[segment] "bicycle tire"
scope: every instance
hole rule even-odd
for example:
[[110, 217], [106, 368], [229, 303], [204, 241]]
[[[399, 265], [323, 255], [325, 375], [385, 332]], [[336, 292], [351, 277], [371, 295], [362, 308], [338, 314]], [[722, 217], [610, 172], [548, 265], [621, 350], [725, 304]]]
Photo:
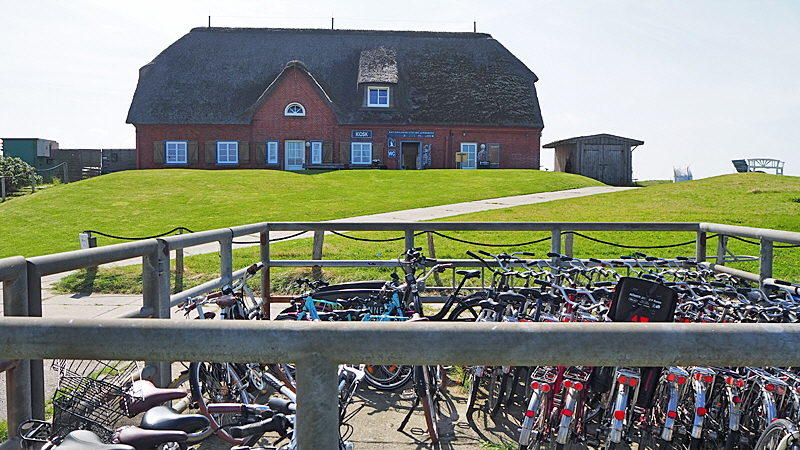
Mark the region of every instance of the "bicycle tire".
[[704, 421], [709, 429], [714, 432], [708, 434], [704, 447], [714, 450], [732, 450], [739, 443], [739, 435], [738, 431], [729, 430], [730, 408], [728, 394], [724, 385], [720, 386], [715, 386], [714, 391], [708, 403], [710, 405], [709, 410]]
[[364, 379], [369, 385], [381, 390], [393, 390], [405, 385], [413, 376], [412, 366], [388, 365], [366, 365], [364, 372]]
[[[191, 388], [189, 370], [182, 372], [182, 373], [170, 383], [169, 388], [179, 388], [187, 391], [187, 397], [169, 402], [164, 405], [171, 407], [180, 414], [201, 414], [198, 404], [193, 398]], [[204, 429], [196, 431], [188, 434], [187, 442], [192, 443], [202, 441], [213, 433], [213, 431], [210, 425]]]
[[[798, 431], [797, 426], [787, 419], [777, 419], [770, 424], [761, 435], [756, 443], [754, 450], [776, 450], [784, 437], [790, 436]], [[791, 446], [787, 445], [784, 449], [789, 450], [796, 449], [797, 445], [792, 440]]]
[[413, 370], [415, 390], [419, 400], [422, 405], [428, 433], [432, 443], [436, 443], [439, 441], [438, 430], [438, 422], [435, 401], [435, 395], [436, 389], [430, 379], [431, 375], [429, 366], [414, 366]]
[[498, 413], [502, 406], [502, 401], [508, 382], [509, 374], [504, 372], [502, 367], [493, 367], [487, 384], [488, 399], [487, 404], [489, 415], [493, 417]]
[[[672, 440], [663, 440], [663, 434], [669, 412], [670, 393], [671, 387], [667, 380], [661, 379], [656, 388], [653, 399], [653, 403], [645, 415], [645, 423], [640, 426], [640, 431], [639, 448], [643, 449], [664, 450], [673, 448], [673, 444]], [[673, 435], [680, 424], [676, 421], [673, 426]]]
[[469, 378], [470, 382], [467, 401], [467, 415], [469, 416], [474, 410], [482, 377], [478, 377], [476, 373], [476, 367], [469, 368], [470, 372]]
[[770, 425], [767, 421], [767, 412], [770, 408], [765, 399], [765, 395], [761, 391], [761, 387], [753, 383], [747, 390], [743, 396], [743, 400], [740, 406], [742, 413], [740, 421], [740, 427], [741, 439], [746, 442], [747, 447], [754, 448], [757, 440], [766, 430], [766, 428]]
[[192, 362], [189, 371], [192, 398], [197, 401], [200, 412], [208, 418], [213, 432], [223, 440], [234, 445], [240, 445], [245, 443], [247, 439], [238, 439], [233, 437], [226, 431], [226, 427], [236, 423], [237, 415], [233, 414], [216, 415], [208, 413], [208, 405], [214, 403], [252, 403], [246, 391], [238, 386], [241, 382], [234, 367], [226, 363], [220, 363]]
[[472, 295], [465, 303], [460, 304], [455, 307], [447, 318], [448, 321], [467, 322], [475, 322], [480, 312], [480, 308], [478, 305], [479, 301], [483, 299], [476, 296], [473, 299]]
[[[525, 416], [521, 425], [520, 435], [518, 439], [518, 450], [528, 450], [531, 448], [538, 448], [539, 444], [543, 442], [548, 438], [550, 414], [549, 405], [549, 399], [546, 393], [539, 393], [538, 404], [534, 406], [531, 414], [526, 411]], [[526, 405], [530, 406], [531, 397]]]

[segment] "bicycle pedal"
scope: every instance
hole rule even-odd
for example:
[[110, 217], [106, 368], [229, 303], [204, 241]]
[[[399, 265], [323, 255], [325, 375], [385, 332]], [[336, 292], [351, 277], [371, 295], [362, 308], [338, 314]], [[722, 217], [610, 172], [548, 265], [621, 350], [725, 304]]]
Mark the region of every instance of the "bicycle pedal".
[[408, 400], [410, 400], [416, 398], [417, 396], [413, 389], [408, 389], [403, 391], [400, 395], [401, 399]]

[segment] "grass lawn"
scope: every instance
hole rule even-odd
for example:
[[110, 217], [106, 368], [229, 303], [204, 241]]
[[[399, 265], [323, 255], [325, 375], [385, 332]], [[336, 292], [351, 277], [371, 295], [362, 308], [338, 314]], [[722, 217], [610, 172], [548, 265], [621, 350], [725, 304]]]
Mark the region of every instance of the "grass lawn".
[[[800, 232], [800, 178], [756, 173], [730, 175], [674, 184], [659, 184], [635, 190], [544, 203], [453, 217], [441, 221], [531, 221], [554, 222], [570, 221], [605, 222], [635, 221], [644, 222], [711, 222]], [[632, 247], [628, 248], [597, 243], [582, 237], [575, 237], [575, 256], [613, 259], [638, 250], [659, 257], [694, 256], [694, 233], [586, 232], [588, 237]], [[446, 235], [474, 242], [501, 246], [497, 247], [470, 245], [439, 237], [435, 238], [435, 256], [445, 259], [464, 259], [466, 250], [484, 249], [494, 253], [501, 252], [530, 251], [544, 257], [550, 248], [550, 241], [521, 246], [510, 245], [549, 237], [549, 232], [529, 233], [453, 232]], [[397, 257], [403, 250], [403, 241], [385, 242], [362, 242], [336, 236], [328, 236], [323, 249], [325, 259], [387, 259]], [[775, 247], [774, 276], [800, 283], [800, 249]], [[218, 255], [202, 255], [186, 259], [188, 286], [213, 278], [219, 269]], [[311, 259], [311, 238], [271, 244], [271, 256], [275, 259]], [[332, 281], [388, 277], [388, 270], [374, 269], [326, 269], [326, 274]], [[298, 276], [309, 276], [306, 269], [273, 269], [273, 287], [282, 292], [291, 291], [291, 281]], [[257, 247], [234, 251], [234, 268], [244, 267], [259, 259]], [[759, 255], [758, 245], [731, 239], [729, 246], [737, 255]], [[360, 232], [348, 235], [375, 239], [398, 238], [399, 234]], [[729, 264], [747, 271], [757, 272], [757, 262]], [[141, 273], [141, 268], [114, 269], [130, 277]], [[650, 248], [686, 242], [689, 244], [672, 248]], [[424, 235], [416, 241], [429, 253]], [[712, 239], [708, 244], [709, 253], [715, 252], [716, 241]]]
[[[597, 181], [576, 175], [528, 170], [440, 170], [406, 171], [366, 170], [307, 173], [266, 170], [232, 170], [206, 171], [171, 169], [120, 172], [65, 185], [54, 186], [24, 197], [15, 198], [0, 205], [0, 236], [0, 258], [18, 255], [29, 257], [79, 249], [78, 234], [88, 229], [117, 236], [138, 237], [157, 235], [178, 227], [201, 231], [267, 221], [316, 221], [498, 197], [602, 185]], [[122, 242], [99, 236], [99, 246]]]

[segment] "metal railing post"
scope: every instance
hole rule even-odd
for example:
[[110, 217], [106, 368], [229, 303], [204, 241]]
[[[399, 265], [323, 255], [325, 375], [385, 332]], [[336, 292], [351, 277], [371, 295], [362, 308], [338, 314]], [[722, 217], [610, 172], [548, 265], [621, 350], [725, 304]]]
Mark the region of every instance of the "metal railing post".
[[[32, 417], [33, 409], [32, 397], [31, 360], [20, 360], [15, 367], [6, 372], [6, 405], [8, 433], [10, 439], [18, 439], [17, 429], [21, 423]], [[3, 284], [3, 300], [4, 316], [28, 316], [28, 291], [27, 268], [26, 260], [20, 256], [0, 260], [0, 279]], [[44, 403], [41, 407], [43, 416]]]
[[233, 265], [232, 260], [232, 243], [234, 232], [231, 230], [230, 236], [227, 236], [219, 241], [220, 251], [220, 276], [223, 284], [228, 284], [232, 282]]
[[4, 176], [0, 176], [0, 200], [5, 203], [6, 197], [6, 183], [5, 181], [6, 177]]
[[[157, 249], [153, 254], [143, 256], [142, 272], [143, 288], [143, 308], [152, 311], [152, 318], [159, 318], [170, 319], [170, 263], [169, 244], [162, 239], [157, 239], [158, 244]], [[152, 378], [153, 383], [160, 387], [167, 387], [171, 381], [171, 362], [147, 361], [147, 365], [154, 367], [156, 371]]]
[[772, 278], [773, 268], [773, 258], [774, 256], [773, 241], [762, 238], [760, 242], [759, 271], [760, 284], [763, 284], [765, 279]]
[[[46, 404], [44, 373], [44, 362], [39, 358], [38, 360], [31, 360], [29, 364], [30, 370], [31, 398], [32, 418], [45, 419], [45, 402]], [[35, 263], [28, 260], [26, 264], [27, 304], [27, 316], [32, 317], [43, 317], [42, 302], [42, 294], [41, 290], [42, 276], [41, 272]]]
[[327, 450], [339, 448], [339, 411], [337, 377], [338, 365], [316, 353], [298, 361], [296, 365], [297, 377], [297, 415], [296, 432], [298, 448], [313, 450]]
[[[175, 282], [174, 293], [182, 292], [183, 288], [184, 268], [184, 252], [183, 248], [177, 248], [176, 251]], [[178, 234], [181, 235], [184, 233], [182, 228], [178, 230]]]
[[707, 246], [707, 233], [703, 231], [698, 231], [696, 238], [696, 249], [695, 260], [698, 262], [703, 262], [706, 260]]
[[716, 260], [716, 264], [721, 265], [725, 265], [725, 258], [727, 251], [728, 236], [720, 234], [718, 236], [717, 249]]
[[404, 234], [405, 236], [405, 242], [404, 240], [406, 250], [413, 248], [414, 248], [415, 244], [415, 238], [413, 229], [411, 230], [405, 230]]
[[574, 238], [574, 232], [568, 232], [563, 233], [564, 245], [564, 255], [569, 257], [573, 257], [574, 251], [573, 252]]
[[[323, 230], [315, 230], [314, 233], [312, 249], [312, 260], [322, 260], [323, 254], [323, 250], [325, 231]], [[322, 275], [322, 271], [321, 266], [312, 266], [312, 274], [313, 278], [317, 280], [321, 279]]]
[[269, 229], [265, 229], [260, 234], [260, 258], [263, 265], [260, 276], [261, 286], [261, 294], [263, 301], [263, 309], [266, 317], [270, 320], [271, 294], [270, 277], [271, 273], [270, 258]]
[[561, 229], [556, 228], [551, 231], [551, 252], [561, 254]]

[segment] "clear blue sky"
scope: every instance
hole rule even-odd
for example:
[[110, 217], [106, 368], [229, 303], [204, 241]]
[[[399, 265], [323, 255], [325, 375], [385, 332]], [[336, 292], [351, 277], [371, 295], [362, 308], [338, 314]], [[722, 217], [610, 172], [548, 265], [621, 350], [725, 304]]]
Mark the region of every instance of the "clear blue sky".
[[[800, 154], [794, 129], [800, 124], [800, 1], [764, 1], [538, 0], [528, 1], [444, 0], [409, 0], [401, 2], [294, 0], [103, 1], [97, 0], [0, 0], [3, 16], [0, 32], [0, 137], [37, 137], [59, 141], [62, 148], [134, 148], [136, 131], [125, 120], [138, 77], [138, 70], [193, 27], [206, 26], [211, 15], [211, 26], [329, 28], [333, 16], [336, 28], [450, 31], [472, 31], [475, 21], [479, 32], [490, 33], [540, 77], [537, 88], [545, 125], [542, 143], [588, 134], [609, 133], [645, 141], [634, 153], [634, 177], [641, 180], [672, 178], [673, 167], [690, 167], [696, 179], [735, 172], [730, 159], [765, 157], [786, 160], [786, 175], [800, 175]], [[542, 166], [553, 169], [552, 152], [543, 150]]]

